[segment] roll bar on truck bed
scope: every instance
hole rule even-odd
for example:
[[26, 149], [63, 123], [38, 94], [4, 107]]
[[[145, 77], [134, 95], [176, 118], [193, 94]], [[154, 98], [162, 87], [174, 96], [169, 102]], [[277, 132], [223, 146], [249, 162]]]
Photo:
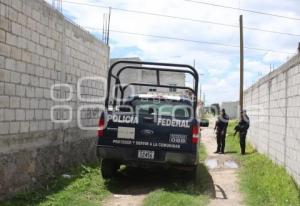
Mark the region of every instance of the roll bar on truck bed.
[[[141, 86], [150, 87], [167, 88], [182, 89], [189, 90], [193, 95], [192, 102], [194, 111], [196, 111], [197, 106], [198, 90], [198, 85], [199, 79], [198, 74], [194, 67], [185, 64], [163, 63], [154, 62], [134, 61], [121, 60], [116, 62], [111, 65], [108, 72], [107, 85], [106, 97], [105, 102], [105, 108], [107, 109], [109, 105], [111, 92], [111, 88], [115, 88], [114, 96], [113, 101], [113, 107], [114, 109], [117, 103], [116, 99], [118, 98], [118, 93], [120, 90], [121, 98], [123, 100], [125, 91], [129, 86]], [[155, 71], [156, 73], [156, 83], [147, 83], [133, 82], [124, 84], [120, 81], [120, 77], [121, 73], [128, 69]], [[164, 72], [179, 73], [189, 74], [193, 77], [194, 81], [194, 88], [183, 86], [168, 85], [161, 83], [160, 72]], [[118, 65], [125, 65], [120, 67], [118, 71], [114, 73]], [[116, 86], [112, 86], [112, 77], [115, 81]], [[193, 112], [195, 117], [197, 112]]]

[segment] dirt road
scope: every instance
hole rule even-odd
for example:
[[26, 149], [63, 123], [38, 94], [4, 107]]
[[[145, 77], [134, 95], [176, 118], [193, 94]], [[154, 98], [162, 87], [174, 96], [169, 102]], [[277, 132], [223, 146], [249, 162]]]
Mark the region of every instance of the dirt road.
[[239, 191], [237, 173], [239, 166], [234, 160], [231, 154], [231, 151], [226, 151], [225, 147], [225, 154], [213, 154], [216, 149], [216, 143], [214, 131], [213, 132], [214, 121], [210, 121], [210, 127], [203, 129], [202, 134], [202, 141], [206, 148], [208, 156], [205, 162], [206, 165], [209, 169], [209, 173], [211, 174], [215, 187], [215, 198], [211, 200], [209, 206], [220, 206], [218, 205], [227, 206], [240, 206], [244, 205], [242, 195]]

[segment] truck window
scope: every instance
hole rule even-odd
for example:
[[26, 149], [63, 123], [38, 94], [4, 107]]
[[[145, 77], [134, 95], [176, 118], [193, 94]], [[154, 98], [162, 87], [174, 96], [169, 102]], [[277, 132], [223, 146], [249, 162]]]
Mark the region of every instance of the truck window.
[[179, 101], [158, 101], [149, 99], [147, 101], [139, 99], [135, 99], [131, 104], [136, 113], [140, 115], [149, 115], [170, 116], [178, 118], [187, 118], [191, 117], [191, 109], [190, 105], [187, 104]]

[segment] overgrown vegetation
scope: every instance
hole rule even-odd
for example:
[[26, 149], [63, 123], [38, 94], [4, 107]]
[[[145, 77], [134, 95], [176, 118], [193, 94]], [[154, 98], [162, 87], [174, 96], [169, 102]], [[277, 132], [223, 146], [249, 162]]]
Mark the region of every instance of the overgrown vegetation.
[[187, 172], [178, 174], [178, 170], [168, 176], [170, 177], [169, 181], [165, 182], [162, 186], [151, 192], [147, 197], [144, 202], [144, 206], [181, 206], [185, 205], [194, 206], [200, 206], [208, 204], [210, 195], [213, 195], [214, 191], [213, 181], [205, 166], [203, 165], [203, 161], [207, 156], [205, 148], [203, 144], [200, 144], [200, 151], [199, 149], [200, 157], [200, 163], [197, 170], [197, 179], [190, 179]]
[[71, 176], [61, 176], [52, 181], [49, 185], [34, 191], [25, 193], [19, 194], [14, 198], [10, 200], [4, 202], [0, 202], [1, 206], [26, 206], [30, 205], [47, 206], [72, 206], [76, 205], [85, 206], [98, 206], [101, 202], [109, 193], [106, 189], [104, 185], [104, 181], [99, 174], [99, 164], [88, 166], [82, 166], [78, 168], [73, 169], [66, 174]]
[[240, 187], [245, 197], [245, 201], [246, 205], [251, 206], [300, 206], [300, 192], [299, 187], [295, 184], [293, 180], [287, 173], [284, 168], [273, 163], [269, 158], [264, 155], [258, 153], [249, 145], [247, 145], [246, 156], [240, 156], [239, 138], [238, 135], [235, 138], [233, 135], [234, 131], [233, 129], [236, 124], [236, 121], [231, 121], [229, 124], [227, 143], [227, 150], [231, 153], [235, 153], [235, 156], [241, 165], [240, 176]]
[[[111, 193], [126, 194], [150, 193], [145, 201], [145, 205], [157, 206], [162, 205], [166, 206], [187, 205], [191, 206], [195, 205], [199, 206], [208, 204], [209, 199], [209, 195], [213, 193], [213, 182], [205, 166], [200, 162], [198, 169], [198, 176], [197, 180], [193, 180], [188, 172], [182, 172], [172, 169], [164, 170], [158, 169], [148, 170], [126, 167], [122, 167], [117, 177], [107, 181], [103, 180], [99, 171], [99, 163], [88, 166], [82, 166], [71, 170], [64, 176], [60, 176], [53, 180], [46, 186], [32, 191], [19, 194], [14, 198], [0, 203], [1, 206], [26, 206], [30, 205], [47, 206], [71, 206], [75, 205], [84, 206], [99, 206], [104, 198], [108, 197]], [[201, 144], [199, 152], [200, 154], [200, 161], [203, 161], [206, 157], [205, 147]]]

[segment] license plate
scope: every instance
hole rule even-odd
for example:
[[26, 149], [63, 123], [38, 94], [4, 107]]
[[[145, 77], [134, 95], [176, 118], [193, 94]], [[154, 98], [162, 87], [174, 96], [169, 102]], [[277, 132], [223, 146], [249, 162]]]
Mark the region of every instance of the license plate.
[[187, 136], [186, 135], [176, 134], [170, 134], [169, 141], [169, 142], [173, 143], [186, 144], [187, 140]]
[[143, 159], [150, 159], [150, 160], [154, 159], [154, 153], [155, 155], [154, 151], [146, 150], [138, 150], [138, 158]]
[[121, 126], [118, 127], [117, 138], [126, 139], [134, 139], [135, 137], [135, 128], [133, 127], [119, 127]]

